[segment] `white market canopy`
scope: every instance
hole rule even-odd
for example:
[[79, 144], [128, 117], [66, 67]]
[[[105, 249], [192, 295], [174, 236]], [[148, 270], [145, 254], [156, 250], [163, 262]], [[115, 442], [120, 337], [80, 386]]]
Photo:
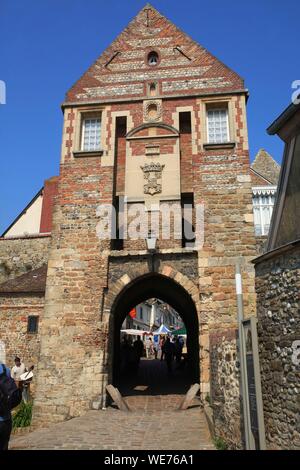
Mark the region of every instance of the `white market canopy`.
[[129, 335], [144, 335], [145, 333], [147, 333], [145, 334], [149, 333], [143, 330], [131, 329], [124, 329], [122, 330], [121, 331], [121, 332]]
[[170, 331], [166, 326], [162, 324], [159, 328], [159, 329], [153, 332], [153, 335], [163, 335], [163, 334], [167, 335], [171, 333], [171, 329]]

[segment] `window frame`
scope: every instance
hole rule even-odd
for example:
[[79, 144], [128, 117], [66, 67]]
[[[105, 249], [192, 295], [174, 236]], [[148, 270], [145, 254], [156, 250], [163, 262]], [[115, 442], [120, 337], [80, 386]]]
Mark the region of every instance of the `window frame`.
[[[27, 334], [36, 334], [38, 333], [39, 325], [39, 315], [29, 315], [27, 318]], [[35, 325], [36, 329], [33, 331], [31, 331], [29, 327], [30, 327], [30, 320], [34, 318], [36, 321]]]
[[[253, 188], [252, 200], [253, 210], [253, 217], [255, 236], [267, 236], [269, 233], [271, 225], [271, 222], [274, 210], [276, 198], [276, 187], [267, 187], [266, 189], [257, 187]], [[269, 209], [269, 223], [268, 228], [266, 231], [265, 217], [264, 211], [265, 207]], [[268, 198], [268, 204], [263, 204], [262, 198]], [[260, 233], [257, 234], [256, 227], [260, 227]], [[257, 215], [258, 215], [260, 224], [256, 224]], [[273, 198], [273, 203], [271, 203], [271, 198]], [[256, 199], [259, 203], [254, 203]]]
[[[205, 109], [206, 115], [206, 133], [207, 143], [210, 145], [219, 145], [226, 144], [230, 143], [230, 138], [229, 117], [229, 108], [227, 102], [226, 104], [225, 102], [223, 106], [220, 102], [220, 106], [216, 107], [208, 105], [206, 105], [206, 111]], [[223, 111], [225, 110], [226, 112], [227, 135], [227, 139], [225, 142], [224, 140], [219, 142], [214, 141], [210, 141], [209, 132], [209, 124], [208, 113], [211, 111]]]
[[[102, 150], [101, 145], [102, 139], [101, 141], [102, 133], [102, 113], [100, 112], [98, 113], [85, 113], [81, 115], [81, 126], [80, 151], [83, 152], [101, 152]], [[92, 149], [88, 149], [84, 148], [85, 130], [85, 122], [88, 120], [94, 120], [99, 120], [99, 147], [97, 148]]]

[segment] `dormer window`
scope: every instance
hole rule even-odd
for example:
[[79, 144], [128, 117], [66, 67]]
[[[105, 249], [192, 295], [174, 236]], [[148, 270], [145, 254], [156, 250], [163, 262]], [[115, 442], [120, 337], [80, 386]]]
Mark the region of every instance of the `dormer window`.
[[151, 66], [156, 66], [158, 63], [158, 56], [157, 52], [153, 51], [151, 51], [148, 55], [148, 64]]

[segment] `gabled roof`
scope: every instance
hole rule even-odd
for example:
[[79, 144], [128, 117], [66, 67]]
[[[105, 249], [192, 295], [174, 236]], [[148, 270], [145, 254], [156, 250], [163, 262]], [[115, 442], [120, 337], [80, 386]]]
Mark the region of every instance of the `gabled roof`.
[[280, 166], [265, 149], [260, 149], [257, 154], [251, 166], [252, 171], [253, 171], [261, 177], [268, 183], [272, 185], [277, 185], [280, 172]]
[[[51, 231], [52, 218], [53, 204], [53, 198], [57, 192], [58, 176], [53, 176], [44, 181], [44, 186], [41, 188], [27, 205], [12, 222], [9, 226], [0, 236], [0, 238], [5, 237], [6, 235], [12, 228], [31, 207], [37, 199], [41, 196], [43, 196], [43, 199], [41, 208], [39, 234], [49, 234]], [[33, 235], [29, 233], [28, 236]]]
[[44, 187], [42, 187], [36, 194], [32, 199], [27, 205], [12, 222], [9, 226], [0, 236], [0, 237], [4, 237], [6, 234], [16, 223], [28, 210], [31, 207], [38, 197], [42, 195]]
[[[66, 102], [89, 102], [105, 100], [113, 101], [133, 97], [143, 97], [145, 93], [144, 82], [154, 80], [160, 82], [161, 92], [163, 96], [201, 94], [241, 91], [245, 92], [243, 79], [177, 27], [148, 3], [134, 18], [128, 25], [73, 86], [66, 95]], [[159, 55], [159, 61], [157, 65], [151, 67], [147, 62], [147, 54], [154, 49]]]
[[8, 280], [0, 285], [0, 294], [21, 293], [41, 293], [45, 292], [47, 271], [47, 265], [43, 265], [43, 266], [37, 269], [28, 272], [15, 278]]
[[257, 185], [255, 186], [264, 185], [272, 185], [272, 183], [266, 178], [260, 174], [255, 170], [251, 167], [250, 166], [250, 171], [252, 175], [252, 184]]

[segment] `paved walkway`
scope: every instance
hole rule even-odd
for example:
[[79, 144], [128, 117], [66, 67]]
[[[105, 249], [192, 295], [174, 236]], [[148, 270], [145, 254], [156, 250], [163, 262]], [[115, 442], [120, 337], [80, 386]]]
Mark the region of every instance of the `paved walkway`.
[[199, 408], [194, 408], [180, 412], [138, 412], [128, 413], [110, 408], [105, 411], [89, 411], [85, 416], [51, 426], [47, 429], [37, 430], [26, 435], [11, 438], [10, 449], [53, 450], [57, 449], [72, 450], [76, 449], [133, 450], [205, 450], [214, 448], [211, 442], [204, 417]]
[[184, 411], [177, 411], [179, 403], [190, 386], [187, 376], [184, 370], [174, 368], [174, 372], [170, 377], [167, 373], [165, 362], [154, 361], [142, 361], [138, 375], [130, 375], [120, 388], [123, 396], [133, 411], [130, 413], [122, 412], [112, 407], [99, 411], [90, 411], [84, 416], [54, 425], [46, 429], [37, 430], [22, 436], [12, 436], [10, 449], [91, 449], [118, 450], [201, 450], [214, 449], [203, 412], [197, 399], [194, 402], [192, 407]]
[[[132, 373], [124, 372], [118, 387], [122, 395], [133, 410], [141, 410], [151, 412], [159, 410], [164, 411], [173, 411], [178, 409], [179, 404], [191, 385], [191, 381], [187, 369], [178, 367], [174, 361], [172, 374], [168, 374], [166, 361], [141, 359], [138, 373]], [[193, 404], [199, 406], [199, 401], [195, 400]]]

